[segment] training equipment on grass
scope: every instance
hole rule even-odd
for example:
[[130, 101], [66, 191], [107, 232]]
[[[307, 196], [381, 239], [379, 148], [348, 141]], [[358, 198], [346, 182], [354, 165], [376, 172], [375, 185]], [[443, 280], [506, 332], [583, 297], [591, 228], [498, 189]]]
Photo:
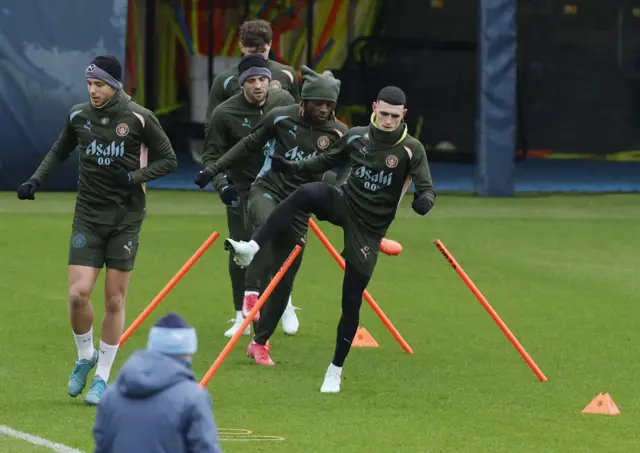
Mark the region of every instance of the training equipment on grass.
[[383, 238], [380, 244], [379, 250], [384, 254], [391, 256], [399, 255], [403, 249], [402, 245], [398, 242], [387, 238]]
[[[407, 353], [412, 354], [413, 350], [390, 321], [370, 295], [366, 289], [363, 293], [364, 298], [401, 346]], [[346, 267], [344, 260], [320, 229], [313, 219], [309, 219], [308, 224], [325, 247], [344, 271]]]
[[591, 414], [614, 415], [619, 415], [620, 411], [612, 399], [609, 393], [604, 394], [600, 393], [580, 412], [583, 414]]
[[434, 243], [453, 268], [480, 302], [519, 353], [541, 381], [546, 382], [547, 378], [529, 355], [489, 303], [448, 250], [440, 240], [436, 240]]
[[123, 334], [119, 343], [119, 347], [121, 347], [142, 323], [162, 301], [182, 278], [193, 266], [206, 251], [219, 237], [219, 233], [216, 231], [211, 234], [208, 238], [165, 286], [146, 308]]
[[249, 325], [262, 306], [266, 301], [285, 274], [302, 250], [301, 245], [296, 245], [277, 273], [263, 292], [255, 305], [244, 320], [239, 328], [230, 339], [215, 361], [204, 376], [200, 383], [201, 387], [205, 387], [236, 344], [244, 331]]
[[377, 342], [369, 332], [363, 327], [358, 327], [356, 334], [352, 343], [350, 347], [360, 347], [377, 348], [380, 346]]

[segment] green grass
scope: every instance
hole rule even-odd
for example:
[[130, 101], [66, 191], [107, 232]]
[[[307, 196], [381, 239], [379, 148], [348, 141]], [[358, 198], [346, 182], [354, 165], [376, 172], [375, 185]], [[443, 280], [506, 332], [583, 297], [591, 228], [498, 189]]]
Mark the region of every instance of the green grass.
[[[341, 395], [321, 395], [318, 388], [333, 352], [335, 331], [340, 309], [341, 271], [316, 238], [310, 237], [292, 299], [300, 308], [301, 331], [294, 337], [286, 337], [279, 328], [272, 341], [275, 369], [255, 367], [245, 355], [248, 339], [243, 337], [209, 385], [218, 427], [249, 429], [256, 435], [285, 437], [282, 442], [223, 442], [224, 452], [600, 452], [640, 451], [637, 379], [640, 369], [637, 357], [640, 279], [639, 196], [631, 195], [523, 197], [504, 199], [440, 196], [435, 209], [426, 219], [413, 214], [407, 201], [403, 204], [388, 236], [401, 242], [405, 249], [399, 257], [381, 257], [369, 291], [416, 352], [405, 354], [368, 306], [363, 305], [362, 322], [382, 346], [378, 349], [353, 349], [346, 363]], [[89, 452], [93, 448], [91, 431], [95, 410], [66, 395], [66, 380], [75, 360], [75, 347], [66, 315], [66, 261], [74, 194], [38, 193], [36, 202], [18, 202], [13, 193], [0, 193], [1, 318], [0, 423]], [[127, 324], [132, 321], [214, 229], [226, 236], [226, 222], [220, 201], [214, 194], [152, 191], [127, 305]], [[226, 264], [227, 258], [220, 240], [205, 254], [120, 352], [113, 375], [133, 349], [144, 347], [149, 326], [167, 311], [179, 311], [198, 329], [200, 349], [193, 363], [198, 377], [203, 375], [227, 342], [223, 335], [233, 314]], [[541, 384], [432, 243], [441, 239], [550, 380]], [[609, 392], [621, 409], [621, 416], [585, 416], [579, 411], [600, 392]], [[0, 436], [0, 451], [46, 451], [34, 446]], [[339, 249], [341, 242], [340, 230], [323, 222], [320, 226]], [[101, 285], [92, 295], [97, 318], [102, 317]]]

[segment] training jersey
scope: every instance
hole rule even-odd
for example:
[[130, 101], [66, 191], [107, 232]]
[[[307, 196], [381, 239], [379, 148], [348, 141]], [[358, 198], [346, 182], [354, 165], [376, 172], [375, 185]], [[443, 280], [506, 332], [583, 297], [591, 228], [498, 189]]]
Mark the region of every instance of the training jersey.
[[407, 125], [403, 123], [394, 131], [383, 131], [373, 124], [363, 127], [354, 127], [329, 150], [313, 159], [295, 162], [296, 172], [315, 173], [348, 163], [350, 170], [342, 189], [356, 221], [366, 230], [375, 234], [384, 235], [395, 217], [396, 211], [402, 197], [413, 182], [419, 195], [426, 194], [434, 201], [435, 193], [425, 150], [422, 144], [407, 133]]
[[[171, 144], [155, 115], [150, 111], [132, 101], [123, 90], [119, 90], [103, 107], [96, 108], [89, 102], [73, 106], [66, 117], [64, 126], [58, 138], [35, 172], [32, 177], [41, 183], [60, 163], [65, 161], [77, 147], [79, 154], [79, 169], [75, 215], [83, 220], [106, 225], [124, 225], [136, 222], [146, 216], [145, 183], [172, 172], [177, 167], [177, 159]], [[130, 172], [133, 184], [126, 187], [118, 186], [114, 177], [120, 168]], [[157, 158], [149, 163], [148, 158], [149, 151]]]
[[[238, 79], [238, 67], [234, 65], [221, 73], [215, 77], [210, 90], [209, 99], [205, 116], [205, 135], [207, 132], [211, 115], [214, 109], [223, 102], [232, 96], [242, 91]], [[298, 80], [296, 72], [292, 67], [282, 64], [268, 58], [266, 67], [271, 71], [272, 77], [270, 84], [270, 88], [280, 88], [290, 93], [294, 97], [295, 102], [299, 102], [300, 96]]]
[[[228, 151], [243, 138], [250, 134], [254, 127], [262, 120], [263, 116], [275, 107], [295, 104], [295, 100], [289, 92], [279, 89], [269, 89], [265, 103], [261, 106], [249, 102], [242, 91], [228, 99], [214, 109], [205, 141], [202, 163], [203, 169], [209, 169]], [[241, 165], [229, 171], [234, 186], [238, 192], [247, 194], [251, 184], [255, 179], [264, 161], [264, 155], [256, 153], [248, 156]], [[225, 174], [220, 173], [214, 177], [213, 184], [217, 191], [229, 183]]]
[[[301, 185], [308, 182], [324, 179], [324, 172], [334, 167], [330, 167], [315, 174], [291, 174], [279, 173], [271, 171], [271, 156], [278, 154], [290, 161], [300, 161], [314, 157], [323, 153], [329, 149], [331, 145], [348, 131], [348, 126], [337, 120], [329, 120], [321, 125], [310, 125], [300, 114], [300, 106], [295, 104], [290, 106], [273, 108], [263, 119], [251, 134], [244, 138], [219, 160], [215, 165], [217, 173], [241, 164], [248, 156], [263, 155], [263, 165], [254, 183], [266, 188], [284, 199]], [[337, 179], [346, 177], [348, 167], [344, 166]]]

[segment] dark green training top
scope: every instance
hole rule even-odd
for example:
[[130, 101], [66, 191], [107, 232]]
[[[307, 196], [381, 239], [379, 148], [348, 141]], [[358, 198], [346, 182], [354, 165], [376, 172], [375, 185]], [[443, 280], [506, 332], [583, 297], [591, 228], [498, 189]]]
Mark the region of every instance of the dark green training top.
[[[216, 76], [212, 84], [209, 95], [209, 100], [205, 116], [205, 135], [207, 132], [211, 115], [214, 109], [223, 102], [232, 96], [242, 91], [238, 81], [238, 69], [235, 65]], [[269, 59], [267, 62], [267, 67], [270, 71], [272, 75], [270, 86], [272, 88], [280, 88], [290, 93], [294, 98], [296, 103], [300, 101], [300, 97], [298, 79], [295, 70], [291, 67]]]
[[[202, 163], [203, 169], [209, 169], [228, 151], [243, 138], [250, 134], [265, 115], [275, 107], [295, 104], [295, 100], [289, 92], [279, 89], [269, 89], [265, 103], [261, 106], [249, 102], [242, 91], [225, 101], [214, 109], [205, 142]], [[238, 192], [247, 194], [251, 184], [255, 179], [264, 161], [264, 154], [257, 153], [247, 157], [242, 164], [231, 171], [231, 176], [235, 187]], [[225, 174], [220, 173], [214, 177], [213, 184], [218, 192], [228, 183]]]
[[[330, 167], [320, 171], [314, 175], [277, 173], [270, 170], [271, 166], [270, 155], [279, 154], [291, 161], [299, 161], [311, 158], [323, 153], [330, 148], [332, 144], [348, 131], [348, 127], [338, 120], [330, 120], [320, 126], [311, 126], [300, 114], [300, 105], [293, 105], [275, 108], [267, 114], [250, 135], [247, 136], [234, 146], [213, 167], [211, 173], [215, 174], [243, 164], [245, 158], [258, 154], [263, 156], [263, 147], [268, 144], [267, 155], [264, 159], [264, 164], [254, 184], [265, 187], [282, 198], [286, 197], [302, 184], [331, 177], [322, 173], [334, 167]], [[345, 166], [335, 179], [342, 181], [346, 175], [349, 167]]]
[[[170, 173], [177, 167], [177, 159], [171, 144], [155, 115], [150, 111], [132, 101], [122, 90], [118, 90], [112, 98], [98, 109], [89, 102], [76, 105], [71, 108], [59, 137], [32, 176], [40, 183], [61, 163], [67, 159], [77, 146], [79, 153], [79, 172], [75, 216], [84, 220], [107, 225], [123, 225], [133, 223], [144, 218], [146, 214], [145, 183]], [[118, 187], [114, 182], [114, 174], [122, 167], [131, 173], [133, 184], [127, 187]], [[158, 158], [148, 164], [148, 151]]]
[[394, 218], [400, 200], [413, 182], [419, 195], [426, 194], [432, 203], [436, 200], [426, 153], [422, 144], [407, 133], [407, 126], [403, 123], [394, 131], [383, 131], [373, 124], [376, 118], [372, 117], [372, 125], [361, 127], [354, 127], [329, 150], [313, 159], [296, 162], [296, 171], [303, 173], [318, 173], [334, 167], [349, 164], [350, 170], [347, 179], [342, 188], [355, 219], [364, 229], [378, 235], [384, 235]]

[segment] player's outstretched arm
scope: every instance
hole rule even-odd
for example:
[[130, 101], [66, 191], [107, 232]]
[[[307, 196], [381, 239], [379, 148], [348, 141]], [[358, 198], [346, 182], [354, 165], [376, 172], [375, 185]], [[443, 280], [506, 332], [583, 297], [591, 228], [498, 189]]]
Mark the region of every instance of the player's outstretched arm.
[[414, 153], [412, 157], [410, 167], [410, 175], [415, 185], [414, 199], [412, 206], [415, 212], [421, 215], [426, 215], [432, 208], [435, 203], [436, 193], [432, 180], [430, 169], [424, 147], [421, 144], [413, 149]]
[[71, 125], [72, 117], [74, 109], [66, 116], [63, 128], [58, 138], [40, 164], [32, 176], [17, 189], [18, 198], [22, 200], [35, 200], [35, 194], [43, 180], [68, 158], [77, 145], [77, 137]]
[[[347, 133], [336, 141], [329, 150], [322, 153], [313, 158], [295, 162], [293, 168], [295, 172], [315, 174], [322, 173], [337, 167], [340, 169], [339, 174], [343, 173], [345, 168], [348, 167], [350, 154], [349, 138], [349, 134]], [[346, 172], [344, 177], [346, 179]]]
[[131, 179], [131, 183], [136, 184], [145, 183], [166, 175], [174, 171], [177, 167], [177, 157], [167, 136], [156, 116], [153, 112], [147, 111], [145, 119], [143, 141], [146, 145], [154, 158], [147, 167], [138, 169], [130, 173]]
[[218, 109], [214, 109], [206, 136], [204, 146], [202, 162], [202, 171], [198, 173], [194, 181], [200, 188], [204, 188], [210, 181], [219, 193], [222, 188], [229, 185], [227, 178], [222, 172], [214, 175], [211, 171], [220, 158], [229, 150], [230, 145], [224, 125], [224, 114]]

